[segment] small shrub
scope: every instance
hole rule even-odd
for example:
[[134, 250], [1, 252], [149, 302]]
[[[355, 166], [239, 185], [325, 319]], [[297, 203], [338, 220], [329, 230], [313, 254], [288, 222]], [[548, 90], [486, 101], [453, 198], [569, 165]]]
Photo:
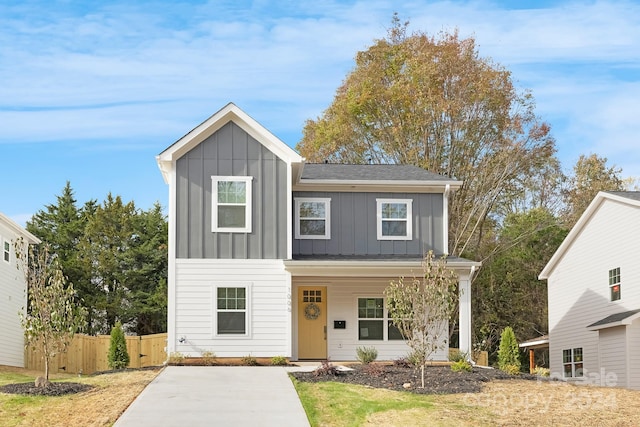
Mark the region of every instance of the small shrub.
[[501, 370], [511, 375], [519, 375], [520, 373], [520, 366], [515, 364], [507, 364], [502, 367]]
[[373, 347], [357, 347], [356, 350], [357, 358], [361, 363], [366, 365], [376, 360], [378, 355], [378, 351]]
[[211, 351], [206, 351], [201, 354], [202, 362], [203, 360], [204, 365], [209, 366], [211, 366], [215, 364], [217, 357], [215, 353]]
[[248, 366], [258, 366], [259, 364], [256, 358], [250, 355], [248, 355], [243, 357], [242, 356], [241, 362], [243, 365]]
[[185, 355], [179, 352], [172, 352], [169, 356], [169, 358], [168, 363], [172, 365], [179, 365], [183, 363], [185, 358]]
[[411, 367], [411, 364], [407, 358], [403, 357], [401, 358], [395, 359], [393, 362], [393, 366], [404, 368], [408, 368]]
[[550, 375], [550, 369], [542, 367], [536, 366], [533, 373], [538, 376], [543, 377], [549, 377]]
[[322, 361], [321, 365], [313, 371], [314, 376], [328, 376], [330, 375], [335, 376], [339, 375], [340, 372], [338, 370], [336, 366], [334, 366], [328, 359], [323, 361]]
[[519, 347], [513, 330], [511, 327], [507, 327], [502, 331], [498, 354], [498, 367], [502, 370], [506, 372], [505, 366], [512, 365], [517, 367], [518, 373], [521, 365], [519, 354]]
[[410, 364], [415, 367], [422, 366], [422, 355], [418, 352], [412, 351], [407, 355], [407, 359]]
[[115, 326], [112, 328], [110, 338], [110, 346], [108, 352], [108, 365], [110, 369], [124, 369], [129, 365], [130, 359], [127, 349], [125, 336], [120, 322], [117, 322]]
[[452, 363], [451, 368], [452, 372], [472, 372], [472, 366], [468, 361], [463, 359], [464, 360], [459, 360]]
[[375, 377], [382, 376], [385, 372], [384, 366], [380, 364], [370, 363], [363, 365], [363, 372], [367, 373], [368, 375], [375, 376]]
[[275, 356], [271, 358], [270, 362], [272, 366], [287, 366], [288, 364], [288, 359], [283, 356]]
[[469, 356], [467, 352], [462, 352], [456, 349], [449, 352], [449, 358], [448, 356], [449, 361], [454, 362], [467, 361], [469, 360]]

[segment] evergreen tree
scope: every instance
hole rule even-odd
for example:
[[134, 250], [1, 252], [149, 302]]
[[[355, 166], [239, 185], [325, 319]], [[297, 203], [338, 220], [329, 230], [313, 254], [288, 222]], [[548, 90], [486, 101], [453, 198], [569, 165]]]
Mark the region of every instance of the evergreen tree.
[[498, 365], [501, 370], [509, 370], [512, 366], [519, 370], [521, 365], [519, 354], [519, 347], [513, 329], [508, 326], [503, 331], [501, 335], [500, 345], [498, 355]]
[[112, 369], [124, 369], [129, 365], [130, 359], [126, 345], [126, 339], [120, 323], [118, 321], [111, 330], [110, 339], [110, 345], [108, 353], [108, 366]]

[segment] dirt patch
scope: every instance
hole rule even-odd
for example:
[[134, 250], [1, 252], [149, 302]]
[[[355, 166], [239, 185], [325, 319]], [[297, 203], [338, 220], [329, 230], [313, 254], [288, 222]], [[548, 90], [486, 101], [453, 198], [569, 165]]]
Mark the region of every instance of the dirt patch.
[[517, 376], [512, 376], [500, 370], [474, 367], [472, 372], [453, 372], [450, 367], [442, 366], [429, 366], [425, 368], [425, 384], [422, 388], [420, 368], [388, 365], [370, 364], [372, 365], [350, 365], [351, 371], [339, 371], [334, 374], [317, 375], [317, 372], [297, 372], [291, 373], [297, 380], [307, 382], [331, 381], [399, 391], [408, 391], [419, 394], [442, 394], [473, 393], [480, 392], [485, 384], [494, 380], [510, 380], [515, 379], [536, 380], [537, 376], [525, 374]]

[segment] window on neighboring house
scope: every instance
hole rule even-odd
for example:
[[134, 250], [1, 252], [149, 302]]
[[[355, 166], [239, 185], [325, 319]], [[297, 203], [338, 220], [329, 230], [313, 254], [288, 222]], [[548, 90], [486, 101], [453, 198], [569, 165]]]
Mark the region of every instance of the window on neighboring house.
[[240, 232], [247, 233], [251, 232], [252, 219], [251, 214], [252, 207], [251, 203], [252, 197], [252, 177], [222, 177], [214, 176], [212, 179], [212, 231], [216, 232]]
[[247, 287], [218, 287], [216, 292], [217, 296], [217, 301], [216, 305], [217, 309], [217, 335], [247, 335]]
[[412, 199], [376, 199], [377, 205], [377, 240], [412, 240]]
[[620, 267], [613, 269], [609, 270], [609, 284], [611, 301], [621, 300], [621, 282]]
[[563, 350], [563, 365], [564, 377], [583, 377], [583, 352], [582, 348], [575, 348], [571, 349], [567, 349]]
[[9, 241], [5, 240], [3, 240], [3, 260], [8, 263], [9, 263], [11, 258], [10, 255], [10, 250], [11, 246]]
[[295, 239], [330, 239], [330, 198], [295, 198]]
[[402, 340], [404, 339], [398, 328], [393, 324], [392, 320], [388, 318], [388, 314], [385, 306], [383, 298], [358, 298], [358, 340]]

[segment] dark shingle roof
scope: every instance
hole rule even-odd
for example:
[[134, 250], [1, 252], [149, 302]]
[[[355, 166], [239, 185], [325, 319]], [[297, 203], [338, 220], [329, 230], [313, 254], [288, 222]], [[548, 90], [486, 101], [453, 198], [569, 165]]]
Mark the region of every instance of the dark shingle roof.
[[618, 196], [640, 201], [640, 191], [608, 191], [607, 193], [613, 194]]
[[409, 165], [381, 165], [377, 164], [373, 165], [368, 164], [364, 165], [356, 164], [335, 164], [328, 163], [324, 164], [305, 164], [301, 178], [311, 180], [341, 180], [350, 181], [354, 180], [375, 181], [450, 181], [454, 179], [428, 171], [418, 167]]
[[587, 328], [598, 326], [606, 325], [607, 324], [619, 322], [631, 316], [640, 312], [640, 308], [635, 310], [627, 311], [613, 314], [587, 326]]

